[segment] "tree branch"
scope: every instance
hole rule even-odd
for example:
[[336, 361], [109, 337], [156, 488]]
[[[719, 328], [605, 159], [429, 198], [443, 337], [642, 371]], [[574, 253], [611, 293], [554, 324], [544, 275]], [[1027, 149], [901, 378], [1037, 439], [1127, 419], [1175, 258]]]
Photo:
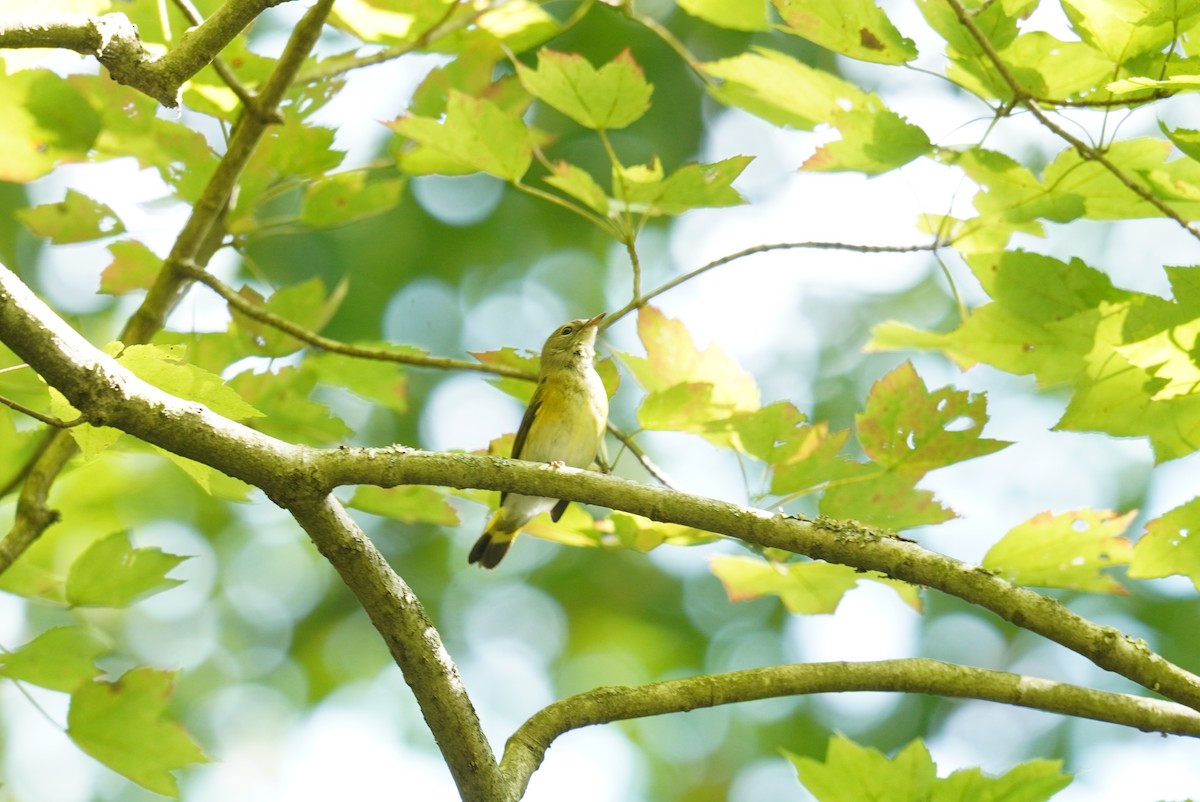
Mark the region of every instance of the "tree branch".
[[1045, 127], [1070, 145], [1084, 160], [1096, 161], [1132, 192], [1151, 205], [1164, 216], [1174, 221], [1195, 238], [1200, 239], [1200, 231], [1175, 210], [1109, 160], [1100, 149], [1094, 148], [1071, 134], [1051, 120], [1040, 107], [1036, 97], [1029, 93], [1015, 77], [1001, 58], [986, 35], [982, 32], [972, 16], [958, 0], [947, 0], [959, 21], [967, 30], [1013, 93], [1013, 101], [1024, 107]]
[[316, 449], [288, 444], [221, 417], [199, 404], [175, 398], [139, 380], [72, 330], [7, 269], [0, 266], [0, 340], [58, 390], [92, 423], [113, 426], [155, 445], [210, 466], [263, 489], [274, 502], [288, 509], [322, 499], [336, 486], [366, 484], [388, 487], [415, 484], [496, 490], [579, 501], [642, 515], [656, 521], [675, 523], [822, 560], [879, 572], [915, 584], [935, 588], [991, 611], [1015, 625], [1040, 634], [1145, 687], [1195, 709], [1200, 709], [1200, 679], [1115, 629], [1090, 622], [1054, 600], [1008, 582], [990, 572], [859, 525], [825, 519], [813, 521], [579, 470], [461, 453], [429, 453], [401, 447]]
[[289, 0], [228, 0], [208, 20], [186, 32], [177, 45], [164, 56], [156, 58], [145, 49], [136, 28], [122, 12], [95, 16], [80, 14], [20, 14], [0, 16], [0, 48], [63, 48], [96, 58], [116, 81], [142, 91], [166, 107], [178, 107], [180, 89], [186, 81], [206, 66], [264, 10]]
[[831, 250], [849, 251], [860, 253], [910, 253], [937, 250], [947, 244], [939, 240], [931, 243], [902, 246], [870, 245], [849, 243], [816, 241], [779, 243], [759, 245], [742, 250], [717, 259], [687, 273], [670, 280], [642, 296], [633, 298], [627, 305], [606, 317], [602, 324], [602, 328], [607, 328], [629, 313], [643, 306], [654, 298], [711, 270], [748, 256], [771, 251], [798, 249]]
[[458, 788], [463, 800], [501, 800], [504, 782], [493, 752], [483, 732], [480, 722], [455, 666], [418, 598], [390, 566], [338, 500], [329, 494], [321, 498], [302, 498], [286, 507], [357, 598], [386, 643], [415, 697]]
[[[163, 325], [167, 314], [177, 303], [190, 279], [178, 270], [180, 264], [207, 264], [223, 238], [222, 216], [241, 173], [269, 124], [277, 115], [277, 108], [293, 78], [315, 43], [333, 0], [322, 0], [308, 11], [296, 27], [279, 61], [263, 89], [257, 110], [249, 110], [234, 129], [225, 155], [198, 200], [149, 292], [124, 328], [120, 338], [127, 344], [147, 342]], [[75, 442], [66, 432], [60, 431], [52, 435], [47, 448], [35, 455], [29, 474], [40, 479], [23, 487], [14, 525], [0, 543], [0, 574], [58, 518], [45, 504], [54, 479], [75, 451]]]
[[240, 294], [211, 274], [193, 265], [181, 264], [179, 268], [180, 273], [205, 285], [222, 297], [231, 307], [246, 316], [266, 324], [316, 348], [353, 357], [411, 365], [421, 367], [472, 371], [533, 381], [537, 378], [536, 373], [502, 365], [492, 365], [476, 362], [404, 352], [396, 349], [355, 345], [325, 337], [271, 312]]
[[1028, 676], [951, 664], [923, 658], [856, 663], [848, 662], [783, 665], [659, 682], [640, 686], [600, 688], [554, 702], [531, 717], [508, 740], [500, 766], [512, 798], [519, 798], [554, 740], [568, 731], [594, 725], [763, 699], [831, 692], [870, 691], [913, 693], [998, 702], [1132, 727], [1145, 731], [1200, 737], [1200, 713], [1181, 705], [1124, 694], [1105, 692]]

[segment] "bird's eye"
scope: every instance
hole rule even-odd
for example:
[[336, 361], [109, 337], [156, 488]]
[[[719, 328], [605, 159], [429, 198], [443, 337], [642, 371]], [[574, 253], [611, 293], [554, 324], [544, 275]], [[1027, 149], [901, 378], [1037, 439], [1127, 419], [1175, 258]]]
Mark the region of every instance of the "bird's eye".
[[575, 330], [570, 326], [566, 326], [560, 331], [560, 335], [564, 336], [569, 335]]

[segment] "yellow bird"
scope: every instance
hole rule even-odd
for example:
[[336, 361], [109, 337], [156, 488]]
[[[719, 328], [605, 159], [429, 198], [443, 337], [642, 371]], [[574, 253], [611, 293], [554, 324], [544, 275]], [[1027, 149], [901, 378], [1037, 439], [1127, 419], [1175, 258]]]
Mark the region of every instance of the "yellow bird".
[[[542, 350], [538, 384], [517, 432], [512, 451], [512, 458], [530, 461], [561, 464], [577, 468], [587, 468], [593, 461], [602, 443], [608, 412], [607, 394], [594, 367], [594, 348], [598, 323], [606, 316], [602, 313], [591, 319], [578, 319], [559, 326], [548, 338]], [[521, 528], [543, 512], [550, 511], [552, 520], [558, 521], [570, 501], [503, 493], [499, 508], [470, 552], [468, 562], [489, 569], [499, 564]]]

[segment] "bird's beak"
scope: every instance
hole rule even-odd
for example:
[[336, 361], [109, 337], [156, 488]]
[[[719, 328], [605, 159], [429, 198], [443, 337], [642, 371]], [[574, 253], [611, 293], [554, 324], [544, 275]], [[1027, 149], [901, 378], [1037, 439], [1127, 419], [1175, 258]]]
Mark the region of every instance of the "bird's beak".
[[595, 326], [607, 315], [603, 312], [586, 322], [582, 328], [584, 329]]

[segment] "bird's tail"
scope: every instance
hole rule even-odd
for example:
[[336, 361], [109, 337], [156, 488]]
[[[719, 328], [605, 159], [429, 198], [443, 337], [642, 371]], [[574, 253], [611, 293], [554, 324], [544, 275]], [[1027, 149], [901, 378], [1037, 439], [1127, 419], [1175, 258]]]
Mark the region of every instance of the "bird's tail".
[[481, 567], [489, 569], [495, 568], [506, 554], [517, 533], [516, 531], [504, 531], [504, 527], [500, 524], [501, 511], [497, 511], [481, 536], [474, 545], [469, 554], [468, 560], [469, 564], [478, 563]]

